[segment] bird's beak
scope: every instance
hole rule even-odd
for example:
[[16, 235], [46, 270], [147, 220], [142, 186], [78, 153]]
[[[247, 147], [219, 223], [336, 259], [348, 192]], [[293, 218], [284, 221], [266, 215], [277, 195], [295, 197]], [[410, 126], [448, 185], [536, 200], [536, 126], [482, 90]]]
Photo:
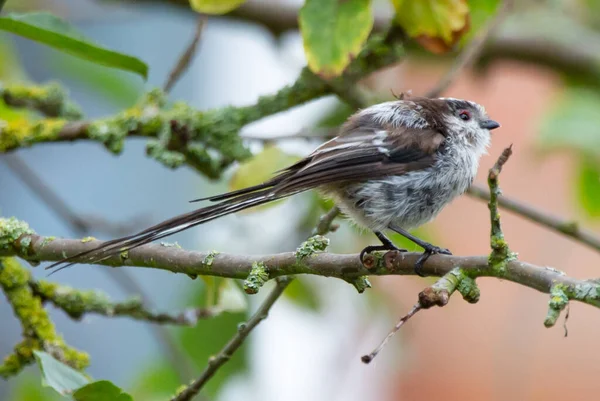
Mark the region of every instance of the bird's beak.
[[480, 123], [480, 127], [485, 129], [492, 130], [500, 127], [500, 124], [497, 122], [493, 120], [486, 120], [481, 122]]

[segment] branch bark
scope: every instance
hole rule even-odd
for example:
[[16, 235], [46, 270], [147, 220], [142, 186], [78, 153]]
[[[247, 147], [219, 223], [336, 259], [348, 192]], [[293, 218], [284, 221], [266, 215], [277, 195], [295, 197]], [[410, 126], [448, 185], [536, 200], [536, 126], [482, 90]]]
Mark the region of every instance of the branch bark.
[[87, 314], [96, 314], [111, 317], [123, 316], [138, 320], [161, 324], [169, 324], [189, 326], [194, 326], [199, 319], [209, 318], [215, 315], [214, 311], [209, 308], [190, 308], [178, 313], [155, 312], [148, 309], [144, 305], [142, 299], [136, 297], [120, 302], [114, 302], [105, 294], [96, 290], [86, 291], [78, 290], [70, 287], [44, 281], [30, 280], [29, 284], [35, 296], [39, 297], [44, 302], [49, 302], [65, 312], [73, 319], [78, 320]]
[[[360, 262], [358, 254], [343, 254], [317, 253], [301, 261], [297, 259], [295, 252], [264, 255], [243, 255], [189, 251], [175, 247], [168, 247], [157, 244], [148, 244], [135, 249], [126, 254], [114, 257], [100, 263], [109, 266], [131, 266], [164, 270], [185, 274], [192, 277], [203, 275], [245, 279], [255, 263], [263, 264], [268, 269], [270, 278], [288, 275], [308, 274], [341, 279], [346, 281], [356, 279], [362, 276], [414, 275], [414, 265], [421, 253], [407, 253], [397, 254], [390, 252], [383, 255], [375, 253], [374, 269], [368, 269]], [[488, 263], [488, 256], [457, 256], [433, 255], [425, 264], [423, 272], [430, 276], [442, 276], [457, 267], [464, 269], [471, 277], [495, 277], [514, 282], [549, 294], [553, 285], [559, 283], [568, 287], [574, 299], [600, 308], [600, 283], [572, 278], [553, 268], [543, 267], [517, 260], [512, 260], [506, 264], [506, 269], [502, 272], [494, 270]], [[73, 239], [54, 239], [33, 234], [23, 234], [8, 246], [0, 246], [0, 256], [17, 256], [35, 263], [43, 261], [55, 261], [100, 245], [101, 241], [84, 242]], [[211, 264], [205, 262], [209, 255], [213, 255]]]

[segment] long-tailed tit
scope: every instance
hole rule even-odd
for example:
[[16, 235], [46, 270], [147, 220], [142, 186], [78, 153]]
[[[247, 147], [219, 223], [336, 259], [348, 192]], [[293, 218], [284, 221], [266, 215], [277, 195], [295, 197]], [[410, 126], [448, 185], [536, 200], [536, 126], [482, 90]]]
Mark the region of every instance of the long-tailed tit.
[[92, 263], [223, 216], [312, 189], [316, 189], [324, 195], [333, 198], [338, 207], [357, 224], [373, 231], [382, 244], [365, 248], [360, 255], [376, 250], [400, 250], [383, 234], [384, 230], [396, 231], [425, 249], [415, 268], [420, 275], [423, 262], [434, 253], [451, 254], [448, 250], [430, 244], [410, 234], [408, 230], [419, 226], [431, 220], [452, 200], [467, 190], [476, 175], [480, 159], [490, 142], [490, 131], [501, 126], [488, 117], [483, 107], [473, 102], [450, 98], [409, 98], [375, 105], [359, 111], [349, 118], [342, 127], [338, 136], [320, 146], [306, 157], [285, 169], [263, 184], [203, 199], [216, 203], [159, 223], [138, 233], [106, 242], [95, 248], [66, 258], [48, 267], [67, 267], [77, 262]]

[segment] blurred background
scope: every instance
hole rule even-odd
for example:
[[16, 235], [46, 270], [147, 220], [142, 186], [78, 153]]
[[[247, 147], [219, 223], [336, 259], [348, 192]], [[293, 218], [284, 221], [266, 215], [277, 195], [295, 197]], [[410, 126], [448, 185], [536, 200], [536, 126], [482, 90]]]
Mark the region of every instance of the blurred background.
[[[372, 365], [362, 365], [360, 356], [370, 351], [416, 300], [417, 293], [433, 280], [413, 277], [373, 278], [373, 288], [360, 296], [347, 282], [317, 277], [304, 277], [296, 280], [239, 352], [208, 385], [205, 397], [220, 400], [418, 400], [591, 399], [600, 389], [596, 368], [600, 362], [595, 341], [600, 330], [600, 313], [587, 305], [571, 304], [567, 339], [560, 324], [549, 330], [543, 326], [549, 296], [514, 284], [493, 279], [479, 279], [482, 297], [474, 306], [455, 296], [446, 307], [428, 310], [411, 320]], [[497, 31], [473, 69], [464, 70], [444, 95], [480, 102], [503, 127], [494, 131], [490, 155], [483, 158], [477, 182], [484, 183], [487, 172], [504, 147], [514, 143], [514, 154], [500, 178], [504, 194], [598, 232], [600, 208], [600, 2], [592, 0], [521, 1]], [[227, 190], [239, 167], [233, 166], [222, 181], [212, 182], [185, 167], [172, 171], [146, 157], [143, 140], [129, 139], [121, 156], [110, 155], [100, 144], [88, 142], [40, 145], [0, 157], [0, 215], [25, 220], [41, 235], [112, 237], [116, 233], [94, 227], [85, 233], [69, 224], [33, 191], [24, 176], [27, 167], [78, 216], [89, 216], [119, 225], [126, 233], [191, 209], [187, 200]], [[109, 115], [134, 104], [145, 90], [161, 85], [193, 34], [198, 15], [176, 1], [8, 0], [7, 9], [44, 9], [61, 16], [99, 43], [143, 59], [151, 66], [148, 83], [130, 74], [95, 65], [14, 36], [0, 33], [0, 81], [62, 82], [90, 119]], [[260, 95], [272, 93], [295, 80], [305, 62], [295, 16], [302, 0], [251, 0], [234, 17], [210, 17], [190, 69], [169, 96], [199, 109], [252, 104]], [[125, 318], [106, 318], [88, 315], [79, 323], [50, 307], [52, 319], [69, 344], [91, 353], [90, 375], [112, 381], [140, 400], [164, 399], [204, 369], [207, 359], [224, 345], [248, 313], [226, 313], [190, 328], [159, 327]], [[294, 250], [311, 231], [327, 204], [312, 194], [303, 194], [269, 208], [223, 218], [169, 239], [189, 249], [261, 254]], [[76, 266], [51, 278], [79, 289], [98, 288], [117, 300], [142, 291], [157, 310], [176, 310], [204, 302], [204, 282], [159, 271]], [[577, 278], [598, 278], [598, 253], [505, 211], [502, 222], [507, 241], [523, 261], [556, 267]], [[489, 253], [489, 215], [486, 203], [464, 196], [445, 209], [437, 219], [418, 233], [460, 255], [477, 255]], [[362, 83], [384, 100], [405, 90], [420, 95], [432, 88], [452, 64], [452, 56], [430, 56], [415, 48], [402, 64], [380, 71]], [[250, 138], [290, 135], [308, 128], [339, 123], [353, 110], [331, 96], [245, 127], [242, 133]], [[0, 383], [0, 400], [58, 400], [51, 389], [41, 387], [38, 367], [30, 366], [23, 374]], [[333, 252], [356, 252], [376, 240], [371, 234], [361, 233], [340, 219], [341, 228], [329, 235]], [[20, 337], [20, 328], [7, 302], [0, 302], [0, 355], [8, 354]], [[286, 139], [273, 144], [291, 158], [308, 154], [320, 140]], [[392, 14], [389, 3], [375, 1], [377, 21], [388, 21]], [[268, 287], [247, 298], [252, 311], [268, 291]], [[263, 151], [263, 141], [247, 139], [255, 153]], [[46, 273], [38, 267], [33, 274], [42, 279]]]

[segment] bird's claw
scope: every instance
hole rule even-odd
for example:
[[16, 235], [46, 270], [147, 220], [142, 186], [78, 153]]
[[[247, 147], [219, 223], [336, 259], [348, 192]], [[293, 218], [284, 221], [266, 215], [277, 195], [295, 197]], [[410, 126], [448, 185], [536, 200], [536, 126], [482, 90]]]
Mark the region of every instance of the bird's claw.
[[419, 258], [415, 264], [414, 269], [415, 273], [421, 277], [425, 277], [422, 271], [423, 265], [431, 255], [437, 254], [452, 255], [451, 251], [445, 248], [441, 248], [433, 245], [428, 245], [425, 249], [423, 253]]

